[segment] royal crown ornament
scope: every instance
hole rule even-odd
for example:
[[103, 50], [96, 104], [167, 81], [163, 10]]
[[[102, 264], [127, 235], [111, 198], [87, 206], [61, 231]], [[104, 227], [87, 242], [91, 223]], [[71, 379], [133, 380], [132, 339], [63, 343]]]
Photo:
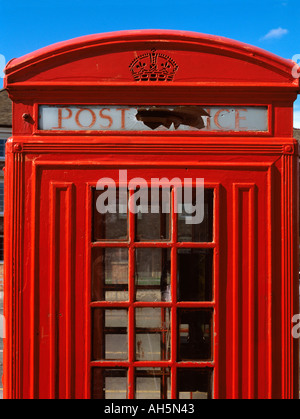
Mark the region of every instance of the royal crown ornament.
[[133, 75], [135, 81], [167, 81], [173, 81], [175, 75], [178, 69], [178, 65], [172, 58], [165, 54], [156, 52], [156, 50], [152, 48], [151, 52], [143, 54], [134, 59], [130, 65], [130, 69]]

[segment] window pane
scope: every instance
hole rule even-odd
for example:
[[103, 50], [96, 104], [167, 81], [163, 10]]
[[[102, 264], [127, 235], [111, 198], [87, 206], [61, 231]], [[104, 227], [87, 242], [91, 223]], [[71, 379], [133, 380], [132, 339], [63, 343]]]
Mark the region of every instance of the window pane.
[[155, 188], [150, 190], [144, 191], [147, 202], [146, 209], [136, 215], [136, 241], [163, 240], [170, 240], [170, 189]]
[[187, 248], [178, 250], [178, 301], [212, 301], [213, 295], [212, 296], [213, 274], [213, 249], [193, 249]]
[[178, 399], [212, 399], [212, 371], [210, 370], [183, 368], [179, 368], [177, 374]]
[[92, 310], [92, 360], [126, 360], [128, 357], [128, 336], [127, 332], [128, 326], [128, 314], [127, 310], [121, 309], [109, 310], [111, 309], [97, 309]]
[[136, 268], [135, 272], [136, 294], [136, 301], [171, 301], [170, 288], [170, 249], [148, 248], [140, 248], [136, 250]]
[[92, 399], [126, 399], [128, 394], [128, 390], [127, 369], [112, 369], [92, 368]]
[[92, 248], [92, 297], [93, 301], [128, 301], [128, 249], [124, 248]]
[[136, 320], [136, 360], [139, 361], [145, 360], [149, 361], [160, 360], [166, 360], [170, 359], [170, 309], [166, 308], [138, 308], [136, 311], [135, 322]]
[[[183, 212], [178, 214], [178, 242], [213, 242], [213, 207], [214, 191], [211, 189], [206, 189], [204, 193], [204, 218], [202, 222], [198, 224], [187, 224], [186, 217], [193, 216], [193, 214], [189, 214], [185, 212], [183, 206]], [[196, 202], [196, 190], [197, 189], [193, 188], [192, 196], [193, 198], [192, 202], [184, 202], [185, 205], [191, 205], [195, 206]]]
[[178, 335], [179, 339], [178, 358], [181, 361], [203, 361], [212, 359], [212, 310], [196, 309], [178, 309]]
[[170, 368], [136, 368], [135, 378], [136, 385], [135, 392], [136, 393], [135, 398], [138, 399], [170, 399], [171, 397], [170, 372]]
[[[104, 204], [107, 205], [107, 201], [105, 200], [106, 194], [106, 190], [102, 191], [94, 190], [93, 215], [93, 241], [106, 240], [127, 240], [127, 213], [123, 213], [127, 211], [127, 199], [126, 201], [126, 205], [119, 205], [120, 203], [119, 197], [120, 193], [119, 189], [117, 189], [116, 196], [114, 201], [116, 213], [109, 212], [102, 214], [97, 210], [97, 206]], [[127, 191], [126, 194], [127, 197]]]

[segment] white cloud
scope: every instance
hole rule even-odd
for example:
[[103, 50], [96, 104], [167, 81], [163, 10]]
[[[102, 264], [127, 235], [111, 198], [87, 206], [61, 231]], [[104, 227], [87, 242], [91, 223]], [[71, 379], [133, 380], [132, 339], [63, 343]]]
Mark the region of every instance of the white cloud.
[[262, 40], [279, 39], [283, 37], [283, 36], [288, 34], [290, 32], [286, 29], [284, 29], [280, 27], [279, 28], [270, 30], [265, 36], [260, 39]]

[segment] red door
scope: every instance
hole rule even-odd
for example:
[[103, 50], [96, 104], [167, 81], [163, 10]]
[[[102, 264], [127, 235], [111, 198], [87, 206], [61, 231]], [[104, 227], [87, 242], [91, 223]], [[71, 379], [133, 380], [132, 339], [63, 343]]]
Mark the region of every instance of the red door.
[[[154, 399], [183, 398], [268, 397], [271, 384], [267, 379], [273, 371], [268, 358], [272, 350], [269, 319], [271, 307], [269, 276], [270, 203], [272, 157], [249, 162], [209, 157], [201, 160], [189, 155], [184, 161], [178, 155], [172, 162], [155, 157], [134, 157], [126, 166], [123, 155], [108, 162], [108, 157], [70, 157], [66, 163], [50, 156], [42, 158], [28, 158], [28, 171], [33, 170], [31, 199], [26, 202], [33, 221], [25, 225], [25, 233], [34, 238], [34, 267], [27, 273], [31, 286], [23, 291], [23, 333], [33, 338], [23, 342], [23, 354], [30, 353], [30, 361], [24, 364], [22, 375], [30, 377], [30, 388], [23, 390], [23, 397], [149, 398]], [[128, 180], [138, 177], [146, 181], [150, 189], [151, 179], [170, 180], [171, 189], [166, 181], [162, 182], [155, 212], [133, 214], [119, 205], [121, 189], [119, 184], [120, 168], [127, 171]], [[200, 224], [186, 224], [187, 213], [176, 213], [174, 178], [182, 180], [204, 178], [205, 186], [204, 221]], [[96, 190], [98, 180], [105, 177], [115, 181], [117, 212], [101, 214], [97, 211], [97, 201], [104, 191]], [[162, 210], [162, 197], [169, 194], [170, 212]], [[33, 257], [33, 250], [28, 248], [24, 257]], [[127, 191], [132, 203], [135, 190]]]

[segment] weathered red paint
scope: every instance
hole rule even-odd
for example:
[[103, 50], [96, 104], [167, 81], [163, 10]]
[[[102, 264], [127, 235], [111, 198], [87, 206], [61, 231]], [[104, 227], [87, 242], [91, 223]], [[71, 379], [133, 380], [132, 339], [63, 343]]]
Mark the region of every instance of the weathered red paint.
[[[293, 104], [299, 90], [298, 80], [292, 77], [293, 63], [256, 48], [223, 38], [192, 33], [168, 31], [131, 31], [85, 37], [57, 44], [12, 61], [7, 65], [5, 85], [13, 102], [13, 137], [7, 142], [5, 181], [5, 295], [6, 335], [4, 351], [4, 398], [90, 398], [91, 368], [95, 365], [113, 366], [121, 362], [90, 361], [90, 308], [112, 306], [110, 302], [92, 303], [90, 293], [91, 213], [90, 186], [103, 176], [117, 178], [119, 168], [126, 168], [131, 175], [145, 178], [185, 176], [205, 178], [206, 185], [215, 188], [215, 240], [205, 246], [215, 248], [215, 297], [213, 303], [176, 303], [176, 276], [172, 276], [173, 303], [154, 303], [149, 305], [172, 308], [171, 361], [139, 362], [134, 361], [134, 308], [150, 304], [134, 302], [133, 281], [129, 287], [130, 302], [113, 303], [113, 307], [127, 307], [129, 312], [129, 360], [120, 364], [129, 368], [129, 397], [134, 398], [133, 366], [164, 366], [172, 368], [171, 395], [176, 398], [176, 371], [179, 365], [176, 358], [176, 308], [181, 307], [214, 307], [214, 361], [206, 363], [186, 363], [185, 367], [200, 366], [214, 368], [214, 398], [298, 398], [298, 345], [291, 335], [291, 317], [298, 312], [298, 147], [292, 136]], [[269, 132], [193, 132], [189, 133], [91, 132], [44, 133], [38, 130], [38, 104], [165, 105], [194, 105], [269, 106]], [[129, 66], [137, 56], [154, 48], [173, 58], [179, 67], [172, 81], [139, 82], [133, 79]], [[133, 247], [129, 239], [129, 276], [133, 275]], [[172, 239], [168, 244], [174, 253], [181, 244]], [[130, 216], [130, 238], [134, 233], [134, 219]], [[174, 222], [172, 238], [176, 237], [176, 226]]]

